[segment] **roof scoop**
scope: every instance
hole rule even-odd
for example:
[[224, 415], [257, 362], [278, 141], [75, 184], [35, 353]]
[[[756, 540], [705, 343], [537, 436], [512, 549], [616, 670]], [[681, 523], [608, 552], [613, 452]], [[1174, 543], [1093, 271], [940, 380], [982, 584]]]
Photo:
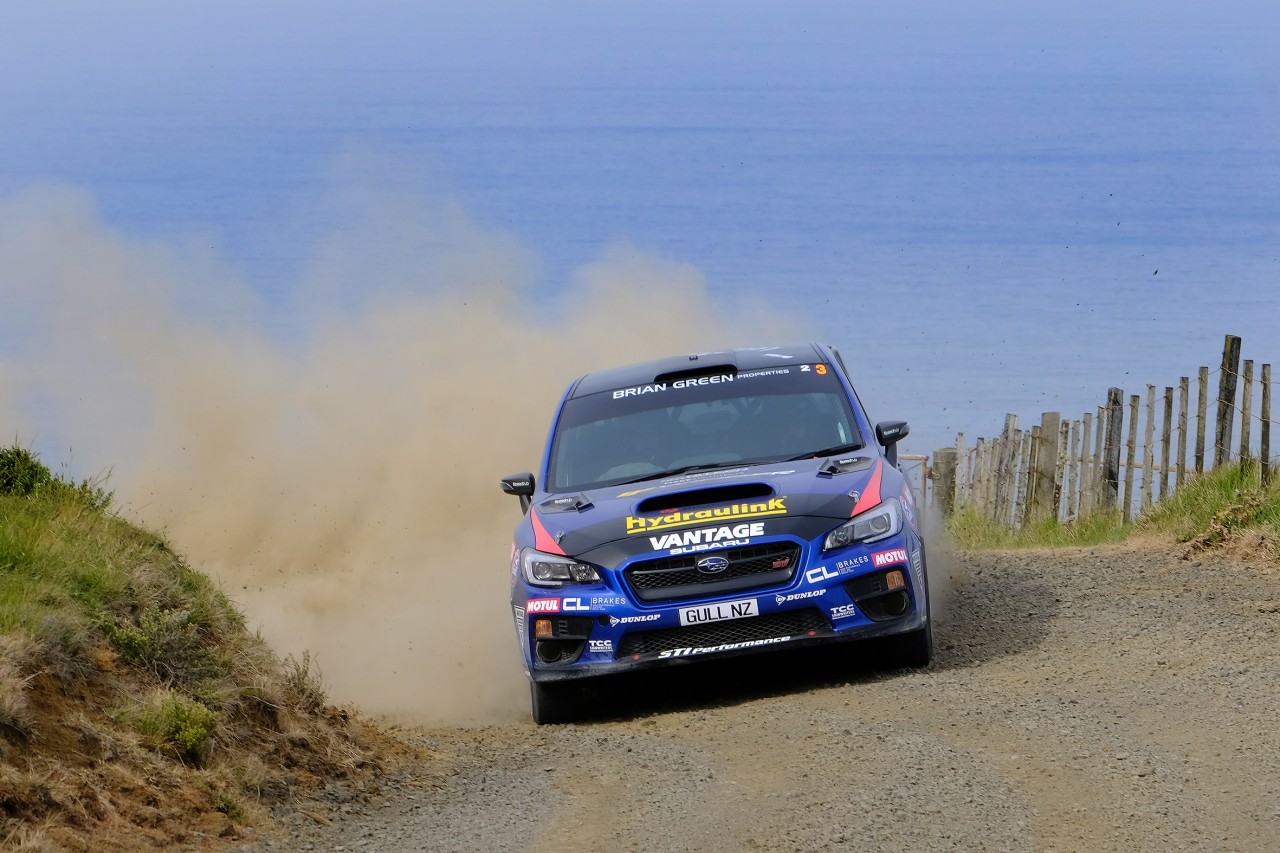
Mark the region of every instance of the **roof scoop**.
[[736, 366], [732, 364], [710, 364], [676, 371], [672, 371], [660, 374], [653, 379], [654, 383], [664, 383], [716, 375], [724, 375], [735, 376], [738, 371]]

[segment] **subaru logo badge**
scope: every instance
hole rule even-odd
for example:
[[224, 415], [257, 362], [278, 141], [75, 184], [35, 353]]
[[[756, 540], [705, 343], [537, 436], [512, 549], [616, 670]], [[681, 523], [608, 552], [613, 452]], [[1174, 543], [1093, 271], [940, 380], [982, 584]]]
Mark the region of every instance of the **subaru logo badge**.
[[726, 570], [729, 566], [729, 561], [725, 557], [715, 556], [700, 559], [696, 564], [698, 571], [704, 574], [715, 574]]

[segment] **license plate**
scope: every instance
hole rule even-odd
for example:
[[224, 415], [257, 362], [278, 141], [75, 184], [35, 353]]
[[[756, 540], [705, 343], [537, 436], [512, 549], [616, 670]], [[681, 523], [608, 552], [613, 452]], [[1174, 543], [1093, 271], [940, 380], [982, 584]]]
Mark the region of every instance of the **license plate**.
[[759, 612], [756, 599], [743, 599], [739, 600], [693, 607], [681, 608], [679, 612], [680, 625], [686, 626], [758, 616]]

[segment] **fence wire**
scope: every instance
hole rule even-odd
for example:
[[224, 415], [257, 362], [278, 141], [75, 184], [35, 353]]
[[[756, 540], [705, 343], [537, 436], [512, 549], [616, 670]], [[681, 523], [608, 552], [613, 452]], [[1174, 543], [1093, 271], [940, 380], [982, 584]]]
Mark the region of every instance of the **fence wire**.
[[[1226, 375], [1236, 380], [1232, 399], [1220, 402], [1222, 366], [1211, 371], [1202, 366], [1195, 377], [1181, 377], [1177, 385], [1159, 386], [1148, 383], [1145, 407], [1150, 417], [1141, 417], [1142, 396], [1121, 391], [1120, 417], [1111, 438], [1119, 437], [1121, 456], [1114, 469], [1115, 483], [1104, 479], [1110, 461], [1103, 457], [1104, 436], [1112, 431], [1107, 423], [1108, 404], [1073, 420], [1059, 419], [1058, 435], [1042, 437], [1043, 445], [1032, 446], [1033, 429], [1010, 428], [1018, 419], [1010, 414], [997, 438], [979, 437], [972, 447], [965, 447], [962, 433], [956, 437], [955, 500], [975, 505], [988, 516], [1016, 525], [1026, 517], [1033, 490], [1047, 488], [1040, 471], [1048, 468], [1034, 456], [1043, 446], [1058, 447], [1049, 510], [1061, 520], [1073, 521], [1102, 505], [1110, 488], [1115, 488], [1115, 505], [1129, 516], [1172, 496], [1184, 480], [1200, 475], [1199, 470], [1211, 470], [1218, 457], [1217, 424], [1226, 422], [1225, 461], [1253, 460], [1266, 476], [1280, 461], [1280, 452], [1261, 458], [1264, 431], [1269, 442], [1271, 425], [1270, 392], [1280, 381], [1263, 379], [1258, 373], [1270, 374], [1270, 363], [1261, 364], [1254, 372], [1250, 363], [1248, 382], [1243, 369], [1226, 369]], [[1140, 423], [1146, 426], [1142, 440], [1138, 436]], [[1254, 393], [1263, 412], [1254, 410]], [[1153, 439], [1158, 426], [1161, 440]], [[1139, 485], [1136, 472], [1144, 472]]]

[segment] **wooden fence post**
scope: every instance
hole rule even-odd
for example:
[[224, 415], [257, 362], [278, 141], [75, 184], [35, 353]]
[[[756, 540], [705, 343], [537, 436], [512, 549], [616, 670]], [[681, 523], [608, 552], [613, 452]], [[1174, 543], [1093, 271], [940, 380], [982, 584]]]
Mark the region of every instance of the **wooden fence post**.
[[1058, 457], [1058, 446], [1061, 417], [1058, 412], [1047, 412], [1042, 414], [1039, 439], [1035, 452], [1035, 483], [1032, 499], [1030, 521], [1036, 521], [1057, 516], [1057, 505], [1055, 501], [1055, 476]]
[[1164, 390], [1164, 403], [1161, 446], [1161, 461], [1159, 472], [1157, 499], [1161, 501], [1165, 498], [1171, 463], [1172, 442], [1171, 435], [1173, 416], [1173, 388], [1167, 385]]
[[990, 518], [995, 519], [994, 488], [995, 484], [993, 476], [996, 439], [982, 439], [982, 450], [980, 455], [982, 476], [982, 486], [984, 514]]
[[1198, 370], [1198, 404], [1197, 433], [1195, 447], [1195, 461], [1194, 468], [1196, 475], [1204, 473], [1204, 465], [1206, 441], [1207, 396], [1208, 392], [1208, 366], [1201, 366]]
[[1014, 431], [1011, 443], [1010, 454], [1010, 465], [1008, 475], [1011, 481], [1009, 489], [1010, 505], [1009, 509], [1010, 523], [1015, 527], [1021, 526], [1021, 501], [1026, 499], [1019, 494], [1019, 487], [1021, 479], [1020, 466], [1024, 446], [1028, 437], [1027, 431], [1019, 429]]
[[1106, 426], [1107, 410], [1105, 406], [1098, 406], [1096, 409], [1094, 458], [1093, 463], [1094, 469], [1090, 484], [1091, 494], [1090, 500], [1091, 510], [1106, 509], [1102, 497], [1105, 476], [1104, 470], [1105, 466], [1104, 430]]
[[997, 514], [1002, 524], [1007, 525], [1011, 524], [1012, 492], [1016, 486], [1015, 465], [1016, 460], [1015, 449], [1015, 434], [1020, 433], [1017, 429], [1018, 417], [1013, 414], [1006, 414], [1004, 427], [998, 445], [998, 456], [996, 462], [996, 494], [995, 501]]
[[1080, 495], [1079, 502], [1079, 517], [1086, 517], [1092, 510], [1092, 492], [1094, 476], [1094, 467], [1092, 459], [1091, 435], [1093, 413], [1085, 412], [1083, 417], [1081, 434], [1082, 438], [1080, 474], [1078, 478]]
[[1121, 430], [1123, 414], [1123, 390], [1112, 386], [1108, 391], [1105, 445], [1103, 464], [1103, 476], [1100, 507], [1104, 510], [1112, 510], [1117, 509], [1121, 445]]
[[1261, 366], [1261, 387], [1260, 414], [1261, 420], [1260, 437], [1261, 482], [1264, 487], [1268, 485], [1271, 476], [1270, 443], [1271, 397], [1270, 393], [1271, 373], [1271, 365], [1267, 363]]
[[1132, 520], [1135, 510], [1134, 491], [1138, 421], [1140, 398], [1139, 394], [1130, 395], [1128, 436], [1126, 447], [1126, 460], [1125, 483], [1123, 502], [1124, 519]]
[[[929, 480], [933, 480], [933, 469], [929, 465], [929, 457], [925, 456], [923, 460], [920, 460], [920, 501], [919, 505], [921, 514], [929, 505]], [[920, 529], [924, 529], [925, 520], [922, 514], [919, 518], [920, 524]]]
[[1155, 405], [1155, 395], [1156, 387], [1152, 384], [1147, 384], [1145, 435], [1144, 438], [1143, 467], [1140, 505], [1142, 510], [1149, 509], [1153, 502], [1153, 482], [1155, 459], [1154, 447]]
[[1242, 383], [1240, 390], [1241, 401], [1240, 412], [1240, 458], [1242, 463], [1247, 463], [1251, 457], [1251, 422], [1253, 369], [1254, 365], [1253, 360], [1244, 360], [1243, 365]]
[[1023, 431], [1019, 447], [1019, 470], [1017, 496], [1017, 505], [1014, 512], [1015, 526], [1021, 526], [1025, 524], [1028, 516], [1028, 509], [1030, 502], [1028, 489], [1031, 481], [1030, 472], [1033, 446], [1037, 427], [1029, 431]]
[[973, 475], [973, 503], [978, 512], [984, 517], [989, 514], [986, 492], [986, 472], [987, 442], [984, 437], [978, 437], [976, 441], [974, 450]]
[[1063, 420], [1057, 429], [1057, 463], [1053, 468], [1053, 518], [1062, 521], [1062, 504], [1066, 495], [1066, 445], [1071, 434], [1071, 426], [1070, 421]]
[[1179, 388], [1178, 443], [1175, 488], [1181, 488], [1185, 480], [1186, 468], [1187, 433], [1189, 386], [1189, 377], [1180, 377]]
[[1227, 335], [1225, 340], [1219, 379], [1218, 405], [1215, 435], [1215, 446], [1214, 469], [1227, 465], [1230, 459], [1231, 444], [1234, 416], [1234, 404], [1240, 358], [1241, 340], [1239, 336]]
[[1066, 521], [1071, 524], [1079, 519], [1079, 501], [1078, 494], [1082, 468], [1080, 458], [1080, 422], [1073, 420], [1070, 424], [1070, 435], [1066, 469], [1064, 477], [1064, 489], [1066, 493]]
[[956, 474], [958, 453], [955, 447], [935, 449], [933, 467], [934, 493], [934, 499], [943, 518], [948, 518], [953, 514], [955, 506], [956, 490]]

